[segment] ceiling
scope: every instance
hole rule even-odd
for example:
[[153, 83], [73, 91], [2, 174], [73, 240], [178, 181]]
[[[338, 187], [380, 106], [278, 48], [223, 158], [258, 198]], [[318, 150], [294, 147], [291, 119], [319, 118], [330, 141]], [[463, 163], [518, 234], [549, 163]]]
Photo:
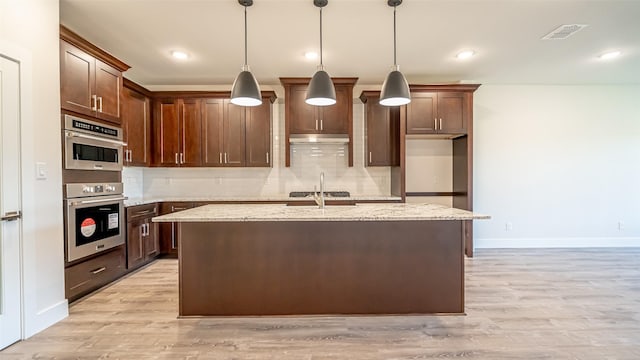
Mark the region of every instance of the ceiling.
[[[572, 0], [407, 0], [397, 8], [398, 64], [410, 83], [467, 82], [521, 84], [640, 84], [640, 1]], [[243, 7], [235, 0], [60, 0], [61, 23], [132, 66], [125, 76], [143, 85], [230, 85], [243, 65]], [[381, 84], [393, 63], [393, 11], [384, 0], [331, 0], [323, 10], [324, 62], [326, 70], [334, 77], [359, 77], [359, 84]], [[279, 77], [312, 76], [319, 61], [304, 58], [305, 51], [319, 51], [319, 13], [312, 0], [255, 0], [248, 12], [249, 66], [261, 85], [279, 85]], [[562, 24], [589, 24], [586, 28], [563, 40], [541, 40], [542, 37]], [[605, 61], [597, 57], [607, 50], [620, 50], [623, 54], [615, 60]], [[477, 55], [465, 61], [457, 60], [455, 55], [463, 49], [473, 49]], [[170, 56], [171, 50], [183, 50], [190, 54], [189, 60], [177, 61]]]

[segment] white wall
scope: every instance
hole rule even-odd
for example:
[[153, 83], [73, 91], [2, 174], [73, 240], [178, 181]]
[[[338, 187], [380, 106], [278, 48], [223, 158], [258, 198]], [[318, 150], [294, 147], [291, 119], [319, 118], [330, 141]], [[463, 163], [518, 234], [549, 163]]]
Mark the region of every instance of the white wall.
[[[23, 242], [24, 336], [28, 337], [67, 316], [68, 309], [64, 294], [64, 276], [61, 157], [59, 79], [59, 14], [58, 1], [46, 0], [0, 0], [0, 52], [21, 62], [22, 161], [23, 221]], [[35, 180], [35, 162], [47, 163], [48, 175], [47, 180]]]
[[[344, 190], [360, 196], [390, 196], [390, 167], [364, 167], [364, 105], [358, 100], [354, 101], [354, 167], [348, 167], [347, 146], [334, 144], [314, 145], [294, 145], [291, 158], [291, 167], [285, 167], [284, 126], [284, 106], [280, 100], [273, 107], [273, 168], [126, 168], [123, 172], [123, 181], [125, 185], [125, 194], [131, 198], [143, 197], [152, 198], [196, 198], [273, 197], [286, 195], [291, 191], [307, 191], [319, 184], [319, 175], [321, 171], [325, 172], [325, 184], [328, 191]], [[140, 171], [143, 179], [140, 185]]]
[[474, 211], [491, 215], [493, 219], [474, 222], [475, 247], [560, 247], [583, 246], [640, 246], [640, 86], [530, 86], [482, 85], [474, 95]]

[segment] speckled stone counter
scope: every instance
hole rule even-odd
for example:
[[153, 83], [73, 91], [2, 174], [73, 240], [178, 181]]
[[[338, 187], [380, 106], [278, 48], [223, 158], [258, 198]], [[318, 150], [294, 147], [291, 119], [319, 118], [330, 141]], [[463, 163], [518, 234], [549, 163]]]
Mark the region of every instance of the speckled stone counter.
[[469, 211], [432, 204], [382, 203], [378, 204], [334, 205], [320, 209], [316, 206], [289, 206], [282, 204], [222, 204], [208, 205], [169, 214], [153, 218], [153, 222], [240, 222], [263, 221], [409, 221], [432, 220], [463, 220], [486, 219], [490, 217], [483, 215], [475, 214]]
[[[282, 203], [293, 202], [303, 202], [313, 200], [310, 198], [306, 198], [272, 195], [274, 196], [256, 197], [172, 197], [150, 198], [130, 198], [124, 201], [124, 207], [141, 205], [160, 202], [227, 202], [232, 203], [255, 202], [278, 202]], [[400, 202], [402, 197], [392, 196], [364, 195], [350, 196], [352, 197], [327, 198], [331, 200], [342, 201], [369, 202]]]
[[467, 220], [488, 218], [483, 215], [439, 205], [378, 203], [329, 206], [324, 209], [313, 206], [289, 206], [281, 204], [213, 204], [156, 217], [153, 222], [174, 222], [178, 229], [179, 267], [179, 317], [208, 316], [346, 314], [464, 314], [464, 286], [463, 235]]

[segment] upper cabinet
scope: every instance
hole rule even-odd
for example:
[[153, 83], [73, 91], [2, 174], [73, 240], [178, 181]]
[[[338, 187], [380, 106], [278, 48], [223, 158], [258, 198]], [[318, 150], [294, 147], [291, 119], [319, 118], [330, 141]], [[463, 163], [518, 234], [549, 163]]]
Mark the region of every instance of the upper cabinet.
[[275, 98], [275, 93], [265, 91], [262, 105], [254, 107], [243, 107], [232, 104], [228, 98], [217, 98], [203, 99], [202, 119], [203, 137], [203, 166], [226, 167], [271, 167], [272, 102]]
[[435, 91], [431, 88], [423, 89], [419, 87], [412, 87], [411, 92], [411, 103], [406, 105], [406, 119], [407, 123], [406, 134], [439, 134], [462, 135], [466, 134], [471, 108], [471, 96], [469, 92], [461, 91], [449, 91], [447, 90]]
[[360, 96], [361, 101], [365, 104], [365, 162], [366, 166], [399, 166], [400, 162], [400, 107], [387, 107], [379, 104], [380, 91], [364, 91]]
[[124, 87], [122, 95], [122, 103], [121, 116], [123, 131], [123, 141], [128, 144], [124, 149], [124, 155], [123, 164], [126, 166], [150, 166], [151, 162], [151, 117], [149, 92], [145, 89], [127, 79], [124, 79]]
[[231, 104], [228, 92], [192, 92], [188, 93], [172, 92], [153, 93], [158, 97], [154, 102], [153, 124], [154, 132], [154, 165], [165, 167], [187, 166], [192, 167], [271, 167], [272, 117], [272, 102], [276, 99], [274, 91], [265, 91], [262, 105], [254, 107], [244, 107]]
[[63, 109], [114, 123], [121, 123], [121, 116], [120, 103], [122, 87], [122, 72], [127, 70], [129, 66], [100, 49], [89, 43], [76, 34], [61, 25], [60, 30], [60, 60], [61, 108]]
[[353, 88], [358, 78], [332, 78], [336, 92], [336, 104], [328, 106], [313, 106], [305, 103], [306, 93], [310, 78], [279, 78], [285, 90], [285, 98], [286, 166], [290, 166], [290, 148], [289, 141], [290, 135], [346, 135], [349, 140], [349, 166], [353, 166]]
[[196, 166], [201, 166], [201, 99], [164, 98], [156, 100], [154, 108], [154, 164], [165, 167]]

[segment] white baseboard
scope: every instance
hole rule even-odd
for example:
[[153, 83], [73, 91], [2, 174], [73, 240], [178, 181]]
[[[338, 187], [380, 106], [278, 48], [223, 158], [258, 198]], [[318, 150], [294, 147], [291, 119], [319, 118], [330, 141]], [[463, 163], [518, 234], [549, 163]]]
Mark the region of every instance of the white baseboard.
[[24, 328], [23, 339], [26, 339], [34, 335], [60, 321], [68, 316], [68, 303], [67, 299], [65, 299], [38, 312], [35, 318], [26, 320]]
[[474, 238], [474, 246], [476, 249], [489, 248], [576, 248], [599, 247], [640, 247], [640, 237], [615, 237], [611, 238], [599, 237], [591, 238]]

